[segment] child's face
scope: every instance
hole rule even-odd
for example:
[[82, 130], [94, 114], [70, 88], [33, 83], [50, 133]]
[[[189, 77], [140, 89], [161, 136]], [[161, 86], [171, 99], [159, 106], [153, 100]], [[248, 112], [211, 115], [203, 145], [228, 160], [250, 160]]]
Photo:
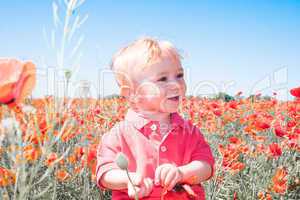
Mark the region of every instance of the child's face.
[[185, 81], [183, 75], [183, 69], [181, 66], [181, 64], [170, 59], [165, 59], [167, 58], [161, 60], [161, 61], [143, 69], [139, 69], [133, 74], [135, 78], [137, 85], [135, 92], [135, 96], [137, 100], [136, 106], [140, 109], [147, 111], [162, 112], [169, 113], [176, 112], [178, 108], [180, 102], [186, 91], [186, 86]]

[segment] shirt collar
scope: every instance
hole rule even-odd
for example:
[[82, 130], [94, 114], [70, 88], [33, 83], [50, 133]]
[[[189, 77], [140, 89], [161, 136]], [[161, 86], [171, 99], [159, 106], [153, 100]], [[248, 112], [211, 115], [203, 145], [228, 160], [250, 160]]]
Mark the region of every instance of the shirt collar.
[[[142, 116], [142, 114], [138, 113], [132, 109], [130, 108], [129, 108], [126, 114], [125, 119], [126, 120], [134, 125], [137, 129], [141, 129], [148, 124], [152, 122], [156, 122], [158, 121], [153, 121], [145, 118], [145, 117]], [[184, 119], [176, 112], [172, 113], [171, 114], [171, 123], [173, 127], [179, 126], [183, 127], [184, 125]]]

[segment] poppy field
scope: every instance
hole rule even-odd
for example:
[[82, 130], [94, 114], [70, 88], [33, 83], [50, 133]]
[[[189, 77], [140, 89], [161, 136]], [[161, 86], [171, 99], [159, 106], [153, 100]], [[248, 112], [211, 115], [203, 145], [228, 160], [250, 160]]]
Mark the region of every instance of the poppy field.
[[[101, 135], [111, 129], [115, 123], [123, 119], [128, 107], [126, 100], [120, 97], [101, 99], [59, 99], [51, 96], [40, 99], [25, 99], [24, 103], [16, 105], [2, 104], [0, 108], [0, 143], [0, 195], [5, 199], [110, 199], [110, 190], [100, 191], [95, 182], [96, 149], [101, 139]], [[275, 95], [266, 99], [259, 95], [248, 97], [242, 97], [240, 92], [231, 99], [213, 98], [185, 97], [179, 109], [179, 113], [194, 124], [201, 130], [212, 149], [216, 161], [214, 177], [204, 184], [206, 192], [206, 199], [258, 199], [262, 200], [281, 199], [299, 199], [300, 183], [300, 159], [299, 155], [300, 117], [300, 103], [297, 97], [292, 101], [278, 101]], [[291, 90], [292, 95], [298, 95], [299, 91]]]
[[[194, 70], [189, 79], [206, 83], [214, 89], [214, 96], [184, 96], [177, 112], [184, 118], [199, 128], [212, 150], [215, 159], [214, 176], [203, 184], [207, 200], [300, 200], [300, 113], [299, 54], [299, 2], [285, 1], [267, 4], [270, 1], [257, 1], [252, 5], [237, 3], [230, 5], [226, 2], [193, 1], [183, 3], [174, 1], [121, 2], [89, 1], [86, 6], [86, 0], [53, 0], [44, 1], [7, 1], [1, 6], [3, 15], [1, 25], [2, 52], [0, 54], [0, 200], [100, 200], [111, 200], [111, 190], [101, 190], [96, 183], [97, 148], [101, 141], [102, 135], [107, 132], [118, 122], [123, 120], [129, 107], [126, 99], [117, 95], [91, 99], [90, 88], [97, 90], [99, 96], [105, 93], [104, 88], [110, 91], [112, 87], [106, 79], [110, 74], [107, 69], [102, 69], [113, 51], [122, 44], [141, 34], [151, 34], [175, 40], [187, 61], [186, 66]], [[263, 89], [284, 89], [294, 98], [290, 100], [281, 100], [275, 91], [270, 96], [250, 91], [251, 96], [244, 95], [250, 87], [243, 79], [259, 78], [275, 66], [276, 70], [256, 83], [264, 85]], [[234, 83], [227, 80], [235, 80], [239, 89], [244, 91], [231, 96], [224, 93], [217, 94], [220, 82], [225, 90]], [[33, 99], [35, 86], [44, 92], [39, 96]], [[89, 81], [98, 74], [97, 82]], [[196, 89], [206, 85], [198, 83]], [[286, 85], [296, 84], [293, 89]], [[240, 89], [243, 84], [249, 88]], [[3, 58], [6, 56], [20, 58]], [[28, 59], [33, 61], [20, 61]]]

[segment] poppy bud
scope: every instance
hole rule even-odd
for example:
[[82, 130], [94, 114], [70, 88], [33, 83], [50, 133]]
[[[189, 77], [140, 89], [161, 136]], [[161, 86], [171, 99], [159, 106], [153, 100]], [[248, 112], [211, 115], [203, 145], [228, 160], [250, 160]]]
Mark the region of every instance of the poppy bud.
[[115, 161], [119, 168], [123, 170], [127, 170], [128, 166], [128, 159], [124, 153], [120, 152], [120, 154], [119, 152]]

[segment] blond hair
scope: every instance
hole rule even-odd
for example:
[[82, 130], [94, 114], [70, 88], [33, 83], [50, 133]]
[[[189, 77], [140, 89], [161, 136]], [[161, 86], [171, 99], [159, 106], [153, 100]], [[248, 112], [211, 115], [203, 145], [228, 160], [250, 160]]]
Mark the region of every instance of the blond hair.
[[162, 41], [152, 38], [148, 37], [144, 37], [135, 41], [127, 46], [121, 49], [114, 55], [110, 66], [112, 71], [114, 71], [118, 84], [121, 86], [128, 83], [127, 76], [137, 68], [144, 68], [152, 65], [164, 59], [170, 59], [175, 62], [181, 63], [181, 56], [176, 48], [170, 42], [166, 41]]

